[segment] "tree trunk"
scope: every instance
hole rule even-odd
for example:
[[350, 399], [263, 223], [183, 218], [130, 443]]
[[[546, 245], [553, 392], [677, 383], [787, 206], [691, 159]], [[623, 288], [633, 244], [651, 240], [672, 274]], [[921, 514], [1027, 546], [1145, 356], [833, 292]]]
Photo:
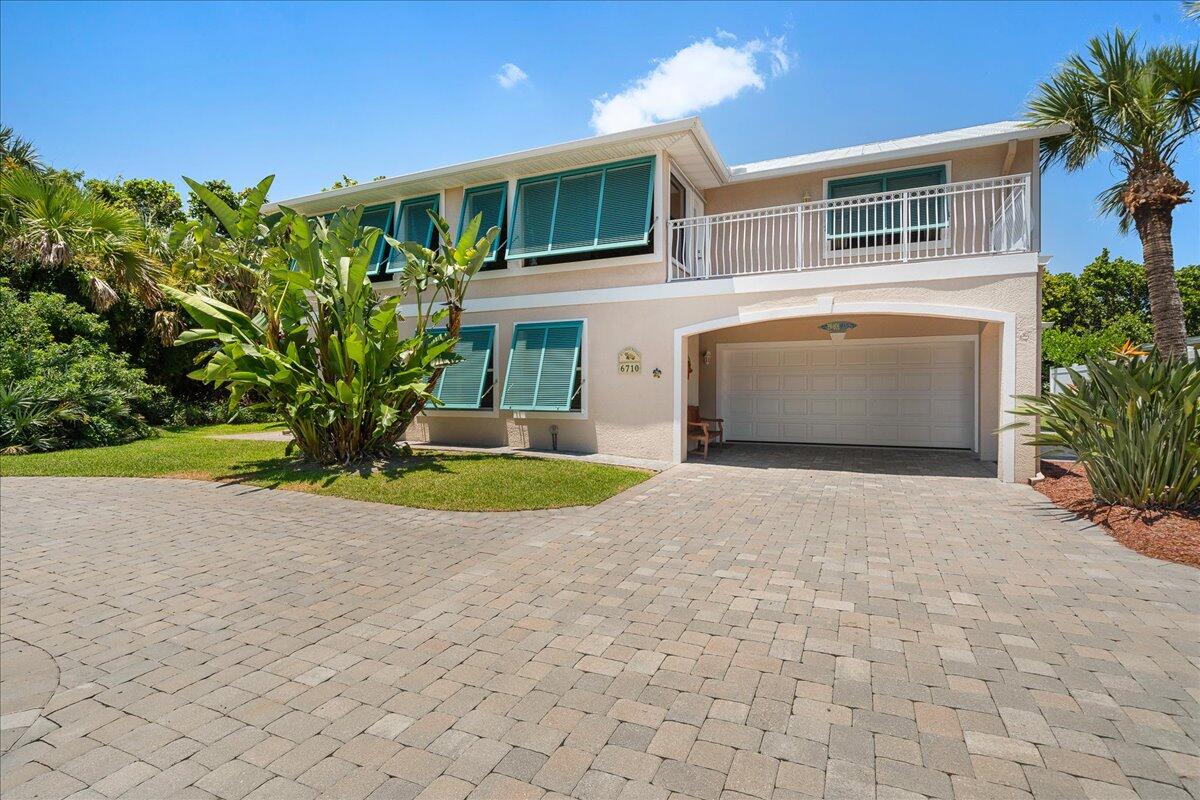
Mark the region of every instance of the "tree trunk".
[[1162, 355], [1174, 358], [1183, 358], [1185, 354], [1185, 329], [1182, 303], [1174, 272], [1173, 244], [1171, 239], [1172, 223], [1172, 208], [1148, 204], [1136, 209], [1133, 216], [1143, 249], [1143, 259], [1147, 277], [1155, 350]]

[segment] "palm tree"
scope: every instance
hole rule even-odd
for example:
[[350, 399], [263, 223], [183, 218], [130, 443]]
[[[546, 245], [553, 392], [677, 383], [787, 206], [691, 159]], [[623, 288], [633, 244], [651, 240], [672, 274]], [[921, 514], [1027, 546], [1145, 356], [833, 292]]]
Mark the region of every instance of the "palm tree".
[[1183, 357], [1185, 336], [1183, 310], [1175, 275], [1171, 232], [1174, 207], [1190, 202], [1191, 187], [1175, 174], [1176, 156], [1189, 136], [1195, 133], [1200, 115], [1200, 60], [1196, 46], [1164, 45], [1139, 52], [1134, 36], [1118, 31], [1090, 40], [1086, 57], [1073, 54], [1052, 77], [1040, 83], [1027, 107], [1026, 119], [1031, 126], [1070, 125], [1070, 132], [1041, 140], [1041, 165], [1061, 164], [1069, 171], [1077, 171], [1106, 153], [1124, 177], [1098, 197], [1101, 211], [1118, 215], [1122, 233], [1134, 225], [1141, 240], [1149, 290], [1155, 349], [1171, 357]]
[[103, 201], [73, 184], [51, 175], [41, 175], [21, 168], [0, 173], [0, 243], [16, 256], [35, 257], [45, 269], [74, 268], [81, 276], [94, 306], [99, 310], [107, 310], [118, 298], [118, 290], [128, 291], [148, 306], [157, 304], [162, 296], [157, 284], [158, 266], [146, 247], [146, 234], [141, 220], [133, 210]]
[[31, 142], [16, 135], [11, 127], [5, 126], [0, 126], [0, 171], [6, 171], [22, 169], [34, 172], [41, 172], [44, 167], [34, 146]]

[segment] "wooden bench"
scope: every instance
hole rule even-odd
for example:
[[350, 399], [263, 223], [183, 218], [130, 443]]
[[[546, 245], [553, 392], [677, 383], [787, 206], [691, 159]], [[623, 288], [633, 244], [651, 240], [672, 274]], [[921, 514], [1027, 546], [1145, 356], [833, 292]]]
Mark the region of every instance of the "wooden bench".
[[688, 405], [687, 434], [688, 441], [697, 443], [696, 448], [701, 450], [703, 457], [707, 458], [708, 447], [714, 440], [724, 446], [723, 427], [723, 419], [715, 418], [701, 418], [699, 406]]

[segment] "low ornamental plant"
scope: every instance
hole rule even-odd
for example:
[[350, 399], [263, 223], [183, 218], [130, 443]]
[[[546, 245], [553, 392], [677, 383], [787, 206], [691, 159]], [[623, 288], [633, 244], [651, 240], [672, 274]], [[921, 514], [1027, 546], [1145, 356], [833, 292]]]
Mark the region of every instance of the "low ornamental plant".
[[[197, 192], [232, 238], [253, 236], [260, 246], [241, 248], [241, 267], [255, 275], [257, 314], [249, 315], [203, 291], [188, 292], [162, 287], [198, 325], [180, 335], [177, 343], [211, 342], [192, 377], [229, 390], [231, 410], [246, 396], [254, 402], [248, 408], [277, 414], [293, 436], [293, 444], [310, 462], [345, 464], [394, 454], [413, 418], [434, 398], [431, 391], [443, 369], [453, 361], [466, 287], [483, 263], [499, 231], [494, 227], [478, 240], [479, 216], [470, 222], [456, 243], [444, 219], [432, 214], [439, 233], [438, 250], [393, 240], [377, 228], [360, 226], [362, 207], [341, 210], [329, 220], [312, 220], [285, 207], [277, 217], [265, 217], [260, 209], [268, 179], [259, 195], [234, 210], [210, 192]], [[404, 258], [400, 294], [381, 299], [367, 275], [380, 236], [393, 248], [393, 258]], [[417, 313], [405, 326], [398, 309], [405, 296], [416, 300]]]
[[[1084, 466], [1097, 502], [1145, 509], [1188, 508], [1200, 505], [1200, 363], [1146, 354], [1126, 345], [1113, 356], [1086, 359], [1087, 374], [1069, 370], [1072, 383], [1060, 393], [1018, 397], [1020, 404], [1012, 413], [1039, 418], [1040, 431], [1026, 435], [1030, 444], [1068, 448]], [[1019, 421], [1011, 427], [1026, 425]]]

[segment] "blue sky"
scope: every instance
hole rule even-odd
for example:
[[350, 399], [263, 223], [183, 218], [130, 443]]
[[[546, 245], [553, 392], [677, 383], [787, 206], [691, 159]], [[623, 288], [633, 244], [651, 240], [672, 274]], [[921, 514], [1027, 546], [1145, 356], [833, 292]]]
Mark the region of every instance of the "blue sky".
[[[734, 164], [1017, 117], [1033, 85], [1087, 38], [1116, 26], [1138, 30], [1145, 43], [1195, 40], [1200, 24], [1184, 22], [1174, 1], [1121, 3], [605, 4], [165, 3], [0, 3], [0, 120], [34, 141], [48, 162], [103, 177], [224, 177], [238, 188], [274, 172], [276, 199], [316, 191], [344, 173], [365, 180], [577, 138], [640, 118], [664, 118], [689, 105], [713, 103], [699, 112], [726, 162]], [[1112, 220], [1097, 217], [1093, 197], [1114, 179], [1104, 163], [1073, 176], [1054, 169], [1044, 180], [1045, 251], [1055, 256], [1051, 269], [1077, 271], [1104, 247], [1141, 260], [1137, 236], [1121, 237]], [[1178, 264], [1200, 262], [1200, 207], [1193, 203], [1176, 213], [1175, 244]], [[1200, 188], [1200, 162], [1195, 145], [1185, 154], [1180, 175]], [[703, 65], [705, 81], [688, 81], [682, 96], [671, 91], [690, 66]]]

